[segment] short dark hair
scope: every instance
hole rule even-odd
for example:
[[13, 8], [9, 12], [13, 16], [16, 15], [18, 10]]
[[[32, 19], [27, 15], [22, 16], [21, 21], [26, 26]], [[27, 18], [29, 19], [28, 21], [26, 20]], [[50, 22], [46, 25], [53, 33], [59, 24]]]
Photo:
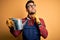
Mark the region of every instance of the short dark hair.
[[29, 7], [27, 6], [29, 3], [33, 3], [34, 5], [34, 1], [30, 0], [26, 3], [26, 7], [25, 5], [26, 9]]

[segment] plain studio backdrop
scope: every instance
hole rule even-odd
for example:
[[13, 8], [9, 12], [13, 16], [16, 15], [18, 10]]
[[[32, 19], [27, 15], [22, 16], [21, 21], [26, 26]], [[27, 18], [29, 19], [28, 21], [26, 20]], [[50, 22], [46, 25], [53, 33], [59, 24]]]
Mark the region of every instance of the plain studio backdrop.
[[[48, 29], [48, 37], [45, 39], [43, 39], [41, 36], [41, 40], [56, 40], [60, 40], [60, 0], [34, 0], [36, 5], [37, 11], [38, 16], [44, 19], [46, 26], [47, 31]], [[0, 40], [22, 40], [22, 35], [19, 35], [16, 39], [9, 31], [9, 29], [6, 24], [6, 20], [10, 17], [21, 18], [23, 18], [27, 16], [27, 11], [26, 13], [25, 5], [28, 0], [2, 0], [0, 1], [1, 5], [0, 3], [0, 10], [1, 8], [0, 13]], [[21, 32], [21, 34], [22, 34], [22, 33]]]

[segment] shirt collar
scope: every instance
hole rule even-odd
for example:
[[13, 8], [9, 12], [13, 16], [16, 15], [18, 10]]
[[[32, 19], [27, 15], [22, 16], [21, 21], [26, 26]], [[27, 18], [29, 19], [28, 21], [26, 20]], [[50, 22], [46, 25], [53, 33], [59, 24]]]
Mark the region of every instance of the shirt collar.
[[28, 17], [27, 18], [28, 20], [32, 20]]
[[30, 19], [29, 14], [26, 18], [29, 20], [31, 20], [31, 17]]

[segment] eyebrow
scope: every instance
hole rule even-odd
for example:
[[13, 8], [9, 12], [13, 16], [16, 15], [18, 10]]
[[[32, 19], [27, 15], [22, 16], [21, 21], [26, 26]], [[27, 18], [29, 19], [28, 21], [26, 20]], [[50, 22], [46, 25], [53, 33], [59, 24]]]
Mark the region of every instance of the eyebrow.
[[[28, 5], [26, 6], [28, 6], [32, 5], [30, 4]], [[35, 5], [37, 4], [32, 4]]]

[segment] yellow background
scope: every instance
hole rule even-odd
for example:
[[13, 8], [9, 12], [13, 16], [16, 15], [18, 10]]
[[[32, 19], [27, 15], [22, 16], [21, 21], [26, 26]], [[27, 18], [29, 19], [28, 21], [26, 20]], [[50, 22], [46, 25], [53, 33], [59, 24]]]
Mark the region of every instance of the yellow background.
[[[43, 39], [41, 36], [41, 40], [56, 40], [60, 40], [60, 0], [34, 0], [37, 6], [36, 5], [37, 11], [37, 15], [38, 13], [39, 17], [43, 18], [45, 22], [47, 30], [48, 30], [48, 37], [45, 39]], [[27, 11], [26, 13], [25, 5], [28, 0], [2, 0], [0, 1], [1, 5], [0, 8], [1, 8], [0, 12], [1, 10], [0, 15], [0, 40], [22, 40], [22, 36], [21, 38], [22, 35], [19, 35], [16, 39], [9, 31], [9, 29], [6, 24], [6, 19], [10, 17], [21, 18], [23, 18], [27, 16]]]

